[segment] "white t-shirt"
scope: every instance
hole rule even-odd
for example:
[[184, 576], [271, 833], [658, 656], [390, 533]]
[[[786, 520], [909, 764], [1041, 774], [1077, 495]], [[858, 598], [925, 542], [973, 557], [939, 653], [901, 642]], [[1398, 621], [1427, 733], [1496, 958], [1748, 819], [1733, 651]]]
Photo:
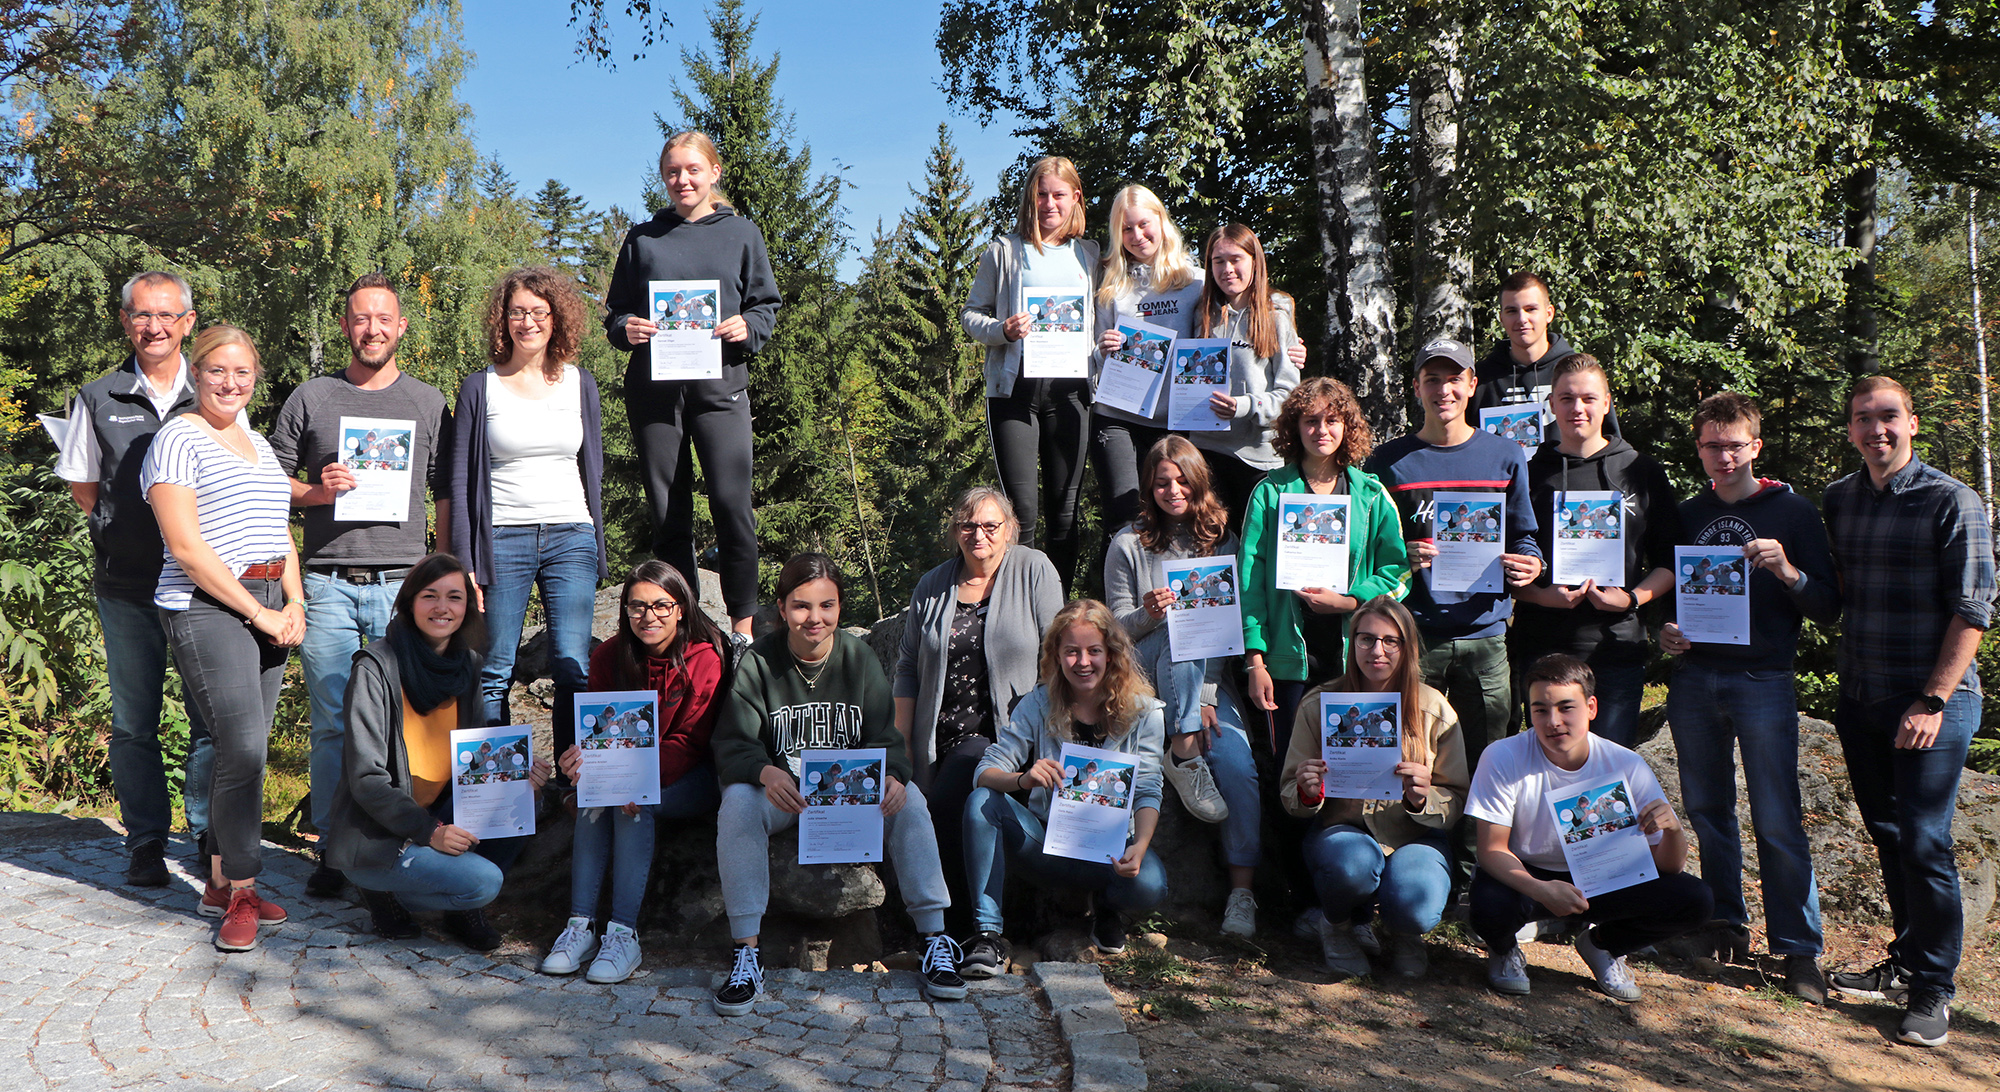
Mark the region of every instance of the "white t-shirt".
[[493, 371], [487, 371], [487, 436], [491, 459], [490, 482], [494, 526], [592, 523], [578, 464], [584, 434], [581, 413], [581, 384], [574, 365], [564, 365], [561, 379], [545, 399], [525, 399], [513, 394]]
[[[1509, 847], [1524, 863], [1552, 871], [1569, 872], [1555, 818], [1547, 805], [1546, 794], [1560, 788], [1591, 789], [1622, 778], [1628, 784], [1635, 809], [1643, 810], [1651, 801], [1665, 799], [1658, 780], [1643, 758], [1624, 746], [1592, 734], [1589, 752], [1583, 767], [1567, 772], [1549, 761], [1532, 729], [1488, 745], [1473, 776], [1464, 814], [1510, 828]], [[1646, 836], [1649, 844], [1658, 845], [1664, 836], [1658, 833]]]
[[[283, 559], [290, 550], [289, 517], [291, 506], [290, 482], [262, 435], [245, 429], [258, 456], [256, 464], [249, 463], [184, 418], [177, 417], [162, 427], [149, 449], [141, 473], [141, 488], [150, 494], [151, 486], [165, 482], [194, 490], [201, 537], [236, 575], [254, 563]], [[153, 602], [166, 610], [186, 610], [196, 586], [169, 551], [163, 549], [164, 563]]]

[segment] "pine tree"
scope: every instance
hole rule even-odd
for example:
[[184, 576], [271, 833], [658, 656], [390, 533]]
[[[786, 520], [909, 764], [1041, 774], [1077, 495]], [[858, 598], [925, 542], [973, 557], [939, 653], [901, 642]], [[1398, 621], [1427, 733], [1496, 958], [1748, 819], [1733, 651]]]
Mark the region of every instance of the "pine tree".
[[576, 195], [558, 179], [547, 179], [530, 206], [540, 231], [540, 248], [550, 265], [580, 276], [582, 272], [583, 254], [590, 238], [596, 234], [596, 226], [586, 200]]

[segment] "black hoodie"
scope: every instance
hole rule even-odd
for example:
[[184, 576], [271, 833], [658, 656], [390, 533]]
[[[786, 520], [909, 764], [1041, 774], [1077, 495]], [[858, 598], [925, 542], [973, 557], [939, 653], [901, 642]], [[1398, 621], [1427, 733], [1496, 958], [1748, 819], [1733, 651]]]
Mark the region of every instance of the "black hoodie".
[[[1475, 364], [1477, 382], [1473, 398], [1471, 423], [1478, 425], [1477, 411], [1518, 403], [1534, 403], [1545, 407], [1544, 424], [1549, 421], [1546, 406], [1552, 385], [1555, 364], [1575, 351], [1560, 334], [1550, 332], [1548, 351], [1530, 364], [1522, 365], [1513, 360], [1508, 341], [1503, 340]], [[1607, 437], [1620, 435], [1615, 408], [1608, 412], [1604, 425], [1604, 433]]]
[[[1529, 459], [1528, 472], [1531, 498], [1539, 522], [1536, 537], [1544, 557], [1551, 560], [1536, 584], [1550, 587], [1553, 567], [1554, 496], [1565, 491], [1617, 491], [1622, 493], [1622, 543], [1625, 551], [1626, 589], [1634, 588], [1653, 568], [1672, 568], [1674, 546], [1680, 541], [1681, 523], [1676, 497], [1662, 468], [1622, 439], [1611, 436], [1605, 448], [1587, 458], [1564, 455], [1555, 440], [1544, 442]], [[1636, 609], [1620, 612], [1598, 610], [1585, 603], [1564, 611], [1517, 600], [1512, 641], [1529, 657], [1559, 651], [1586, 658], [1601, 652], [1621, 662], [1643, 662], [1648, 651], [1645, 627]]]
[[720, 385], [722, 395], [747, 389], [747, 356], [758, 352], [772, 333], [780, 298], [762, 234], [755, 225], [725, 205], [703, 218], [689, 222], [671, 209], [657, 211], [651, 220], [633, 226], [625, 236], [605, 298], [605, 329], [612, 346], [630, 353], [623, 389], [628, 400], [663, 397], [679, 386], [679, 381], [652, 380], [649, 343], [630, 346], [623, 331], [628, 318], [650, 316], [649, 280], [718, 280], [720, 287], [721, 318], [742, 315], [749, 330], [746, 341], [722, 343], [723, 378], [708, 382]]
[[1760, 479], [1761, 490], [1734, 504], [1721, 499], [1710, 485], [1680, 506], [1687, 545], [1741, 545], [1757, 538], [1777, 539], [1784, 547], [1789, 561], [1805, 575], [1803, 587], [1787, 589], [1773, 573], [1760, 567], [1750, 571], [1751, 642], [1747, 645], [1696, 643], [1685, 658], [1715, 670], [1752, 672], [1791, 671], [1802, 618], [1827, 626], [1838, 619], [1841, 607], [1826, 529], [1816, 505], [1777, 480]]

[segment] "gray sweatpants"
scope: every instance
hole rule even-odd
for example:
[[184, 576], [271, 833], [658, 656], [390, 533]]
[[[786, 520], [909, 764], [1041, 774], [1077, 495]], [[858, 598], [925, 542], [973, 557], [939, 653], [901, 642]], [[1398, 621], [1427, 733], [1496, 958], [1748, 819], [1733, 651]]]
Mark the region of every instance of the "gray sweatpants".
[[[769, 839], [772, 834], [794, 827], [798, 818], [771, 805], [760, 786], [736, 782], [724, 788], [718, 819], [718, 867], [732, 939], [759, 935], [769, 896]], [[942, 931], [949, 898], [925, 796], [914, 784], [909, 784], [904, 807], [884, 820], [885, 854], [894, 868], [908, 911], [920, 935]]]

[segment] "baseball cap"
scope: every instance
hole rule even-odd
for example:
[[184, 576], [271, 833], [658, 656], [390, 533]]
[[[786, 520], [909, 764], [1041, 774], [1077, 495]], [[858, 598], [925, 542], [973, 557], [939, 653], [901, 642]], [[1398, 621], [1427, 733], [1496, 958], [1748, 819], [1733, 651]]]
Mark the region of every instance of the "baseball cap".
[[1445, 359], [1454, 363], [1462, 370], [1471, 370], [1474, 366], [1474, 358], [1470, 347], [1458, 340], [1447, 338], [1436, 338], [1423, 345], [1415, 356], [1415, 370], [1420, 371], [1425, 364], [1434, 359]]

